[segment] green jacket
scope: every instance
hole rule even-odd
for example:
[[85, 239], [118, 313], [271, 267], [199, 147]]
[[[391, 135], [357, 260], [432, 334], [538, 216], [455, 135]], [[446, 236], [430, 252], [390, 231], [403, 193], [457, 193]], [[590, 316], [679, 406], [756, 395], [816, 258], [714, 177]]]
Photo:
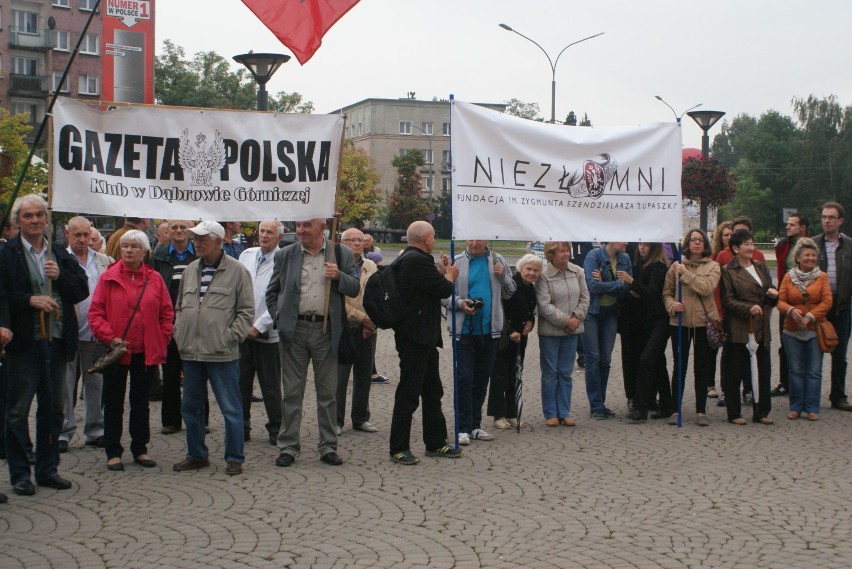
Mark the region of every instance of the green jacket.
[[240, 359], [240, 343], [245, 340], [254, 321], [254, 309], [253, 286], [250, 273], [240, 262], [224, 254], [201, 303], [199, 298], [201, 269], [201, 259], [194, 261], [184, 271], [175, 307], [176, 317], [174, 336], [182, 361], [226, 362]]

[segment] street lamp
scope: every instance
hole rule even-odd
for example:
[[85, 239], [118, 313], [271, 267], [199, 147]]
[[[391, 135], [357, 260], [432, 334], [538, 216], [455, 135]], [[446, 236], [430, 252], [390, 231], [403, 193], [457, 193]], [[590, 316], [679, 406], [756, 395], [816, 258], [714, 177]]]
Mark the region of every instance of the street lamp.
[[683, 115], [692, 110], [703, 105], [700, 103], [683, 111], [679, 116], [672, 106], [668, 103], [659, 95], [655, 95], [655, 98], [660, 101], [668, 107], [673, 113], [675, 117], [678, 124], [680, 124]]
[[245, 66], [250, 72], [258, 84], [257, 101], [257, 110], [262, 111], [268, 111], [268, 93], [266, 89], [266, 84], [271, 78], [278, 68], [289, 60], [291, 56], [283, 54], [265, 53], [250, 53], [238, 55], [233, 57], [235, 61]]
[[[702, 111], [692, 111], [687, 113], [698, 125], [703, 130], [702, 141], [702, 159], [707, 160], [710, 154], [710, 148], [708, 130], [720, 119], [726, 114], [721, 111], [716, 111], [704, 110]], [[700, 204], [700, 226], [702, 230], [707, 231], [707, 225], [708, 209], [706, 204], [703, 200]]]
[[428, 133], [423, 129], [411, 123], [411, 127], [416, 129], [420, 131], [423, 135], [427, 137], [427, 141], [429, 146], [429, 177], [431, 186], [430, 189], [430, 193], [434, 193], [435, 190], [434, 185], [434, 172], [433, 168], [434, 158], [432, 142], [433, 135]]
[[555, 81], [556, 67], [561, 56], [569, 47], [604, 34], [603, 32], [578, 40], [567, 45], [560, 51], [555, 60], [553, 60], [544, 48], [534, 40], [521, 33], [504, 23], [498, 25], [505, 30], [512, 32], [522, 37], [537, 46], [546, 56], [550, 65], [552, 73], [551, 106], [551, 123], [556, 123], [555, 114], [556, 80]]

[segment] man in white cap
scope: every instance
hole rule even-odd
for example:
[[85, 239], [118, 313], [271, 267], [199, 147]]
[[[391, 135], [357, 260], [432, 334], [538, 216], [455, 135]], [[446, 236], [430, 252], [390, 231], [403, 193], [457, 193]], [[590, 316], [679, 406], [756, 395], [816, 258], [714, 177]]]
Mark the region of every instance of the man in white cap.
[[208, 451], [205, 441], [204, 402], [208, 378], [225, 422], [225, 445], [226, 475], [242, 474], [244, 455], [242, 400], [239, 385], [240, 342], [247, 336], [254, 321], [254, 301], [251, 275], [243, 265], [223, 252], [222, 245], [225, 230], [218, 222], [203, 221], [189, 231], [195, 236], [195, 246], [198, 259], [189, 264], [184, 272], [175, 306], [176, 318], [174, 337], [183, 362], [184, 377], [181, 410], [187, 433], [187, 458], [173, 466], [177, 472], [197, 469], [209, 466]]

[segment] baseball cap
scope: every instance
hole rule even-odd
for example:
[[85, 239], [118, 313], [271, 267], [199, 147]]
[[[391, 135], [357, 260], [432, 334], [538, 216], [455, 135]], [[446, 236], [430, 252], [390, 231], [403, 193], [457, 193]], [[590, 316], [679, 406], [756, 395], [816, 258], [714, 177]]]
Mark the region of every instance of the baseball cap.
[[224, 238], [225, 232], [224, 228], [218, 223], [214, 221], [202, 221], [193, 228], [186, 230], [194, 235], [201, 236], [212, 234], [217, 236], [221, 239]]

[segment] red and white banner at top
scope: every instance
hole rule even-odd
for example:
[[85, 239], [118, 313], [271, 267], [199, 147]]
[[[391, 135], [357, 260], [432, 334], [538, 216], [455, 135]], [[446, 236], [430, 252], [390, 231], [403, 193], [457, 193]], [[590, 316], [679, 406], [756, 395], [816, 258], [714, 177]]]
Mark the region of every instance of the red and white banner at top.
[[55, 211], [150, 218], [209, 219], [240, 221], [269, 219], [290, 220], [332, 217], [333, 213], [344, 118], [338, 115], [283, 114], [149, 106], [121, 107], [106, 112], [61, 96], [53, 109], [52, 198]]
[[503, 114], [469, 103], [454, 101], [452, 105], [452, 189], [453, 235], [460, 239], [672, 242], [681, 240], [681, 131], [677, 122], [619, 127], [575, 127], [541, 123]]

